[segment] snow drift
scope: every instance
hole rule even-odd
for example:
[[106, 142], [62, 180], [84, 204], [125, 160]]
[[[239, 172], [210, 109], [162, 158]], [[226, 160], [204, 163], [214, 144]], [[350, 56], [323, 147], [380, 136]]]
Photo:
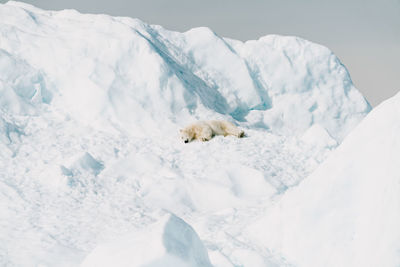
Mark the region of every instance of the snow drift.
[[309, 177], [301, 185], [288, 191], [276, 206], [262, 219], [249, 228], [248, 232], [262, 243], [269, 249], [282, 253], [284, 257], [296, 266], [400, 266], [400, 258], [400, 195], [400, 94], [398, 94], [374, 109], [356, 129], [352, 131], [337, 150]]
[[[271, 207], [271, 199], [279, 198], [289, 188], [298, 184], [317, 167], [369, 111], [371, 107], [353, 85], [346, 69], [329, 49], [299, 38], [270, 35], [255, 41], [242, 42], [220, 37], [208, 28], [196, 28], [183, 33], [174, 32], [133, 19], [103, 15], [84, 15], [73, 10], [45, 11], [26, 4], [11, 1], [0, 6], [0, 266], [78, 266], [93, 249], [127, 233], [137, 233], [144, 238], [146, 229], [162, 229], [165, 222], [162, 211], [175, 214], [185, 220], [184, 229], [196, 229], [202, 243], [193, 250], [208, 258], [200, 246], [206, 246], [211, 264], [217, 266], [249, 266], [282, 265], [286, 262], [276, 253], [262, 249], [263, 242], [253, 241], [243, 234], [243, 229]], [[227, 119], [245, 129], [249, 137], [241, 139], [218, 137], [207, 143], [194, 142], [187, 146], [178, 139], [178, 128], [198, 119]], [[144, 262], [160, 259], [165, 250], [156, 234], [152, 240], [159, 253]], [[127, 240], [127, 249], [139, 246], [132, 236], [132, 243]], [[195, 262], [190, 261], [189, 266], [197, 266]]]
[[[198, 28], [182, 33], [168, 31], [159, 26], [150, 26], [138, 20], [100, 15], [83, 15], [71, 10], [57, 12], [45, 11], [20, 3], [11, 1], [1, 7], [1, 56], [7, 58], [8, 53], [12, 54], [12, 62], [8, 63], [6, 75], [13, 69], [18, 69], [19, 74], [13, 72], [15, 77], [25, 76], [25, 80], [30, 79], [30, 84], [40, 85], [43, 102], [49, 103], [51, 94], [55, 95], [52, 105], [61, 107], [77, 120], [92, 125], [96, 123], [114, 123], [132, 135], [147, 136], [160, 129], [159, 134], [176, 129], [175, 125], [197, 118], [229, 116], [239, 121], [246, 121], [248, 125], [266, 128], [272, 132], [286, 135], [301, 134], [313, 124], [320, 124], [336, 139], [341, 139], [368, 111], [370, 107], [354, 87], [346, 70], [335, 55], [325, 47], [295, 37], [267, 36], [257, 41], [242, 42], [221, 38], [207, 28]], [[20, 101], [31, 102], [38, 88], [27, 89], [25, 84], [14, 84], [13, 88], [22, 99], [11, 103], [18, 106]], [[4, 77], [12, 81], [13, 77]]]
[[182, 220], [174, 215], [164, 215], [159, 222], [139, 232], [125, 235], [117, 241], [113, 241], [112, 243], [98, 247], [88, 256], [82, 264], [81, 267], [135, 266], [162, 267], [183, 267], [187, 266], [202, 267], [210, 267], [211, 265], [206, 250], [198, 236], [191, 227]]

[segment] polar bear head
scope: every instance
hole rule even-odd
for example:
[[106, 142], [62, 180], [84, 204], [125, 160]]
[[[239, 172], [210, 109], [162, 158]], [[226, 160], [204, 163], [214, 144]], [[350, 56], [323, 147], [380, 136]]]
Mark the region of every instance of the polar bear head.
[[190, 128], [184, 128], [186, 129], [181, 129], [180, 131], [181, 139], [182, 139], [184, 143], [188, 143], [194, 139], [194, 131]]

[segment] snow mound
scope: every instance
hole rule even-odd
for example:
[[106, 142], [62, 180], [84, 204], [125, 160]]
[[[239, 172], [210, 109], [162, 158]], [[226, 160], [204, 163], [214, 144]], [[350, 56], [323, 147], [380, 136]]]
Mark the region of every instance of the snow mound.
[[91, 252], [80, 266], [84, 267], [119, 266], [137, 266], [160, 267], [212, 267], [207, 254], [207, 251], [193, 228], [181, 219], [174, 215], [164, 215], [159, 221], [138, 232], [127, 234], [117, 240], [107, 244], [101, 245]]
[[301, 184], [286, 193], [274, 209], [270, 210], [267, 216], [248, 228], [248, 233], [270, 249], [279, 253], [296, 266], [400, 266], [400, 260], [400, 211], [400, 143], [399, 139], [400, 127], [400, 93], [380, 105], [370, 113], [360, 125], [354, 129], [334, 153], [309, 177]]
[[[207, 28], [196, 28], [183, 33], [168, 31], [159, 26], [148, 25], [138, 20], [100, 15], [83, 15], [70, 10], [56, 12], [44, 11], [22, 3], [10, 1], [0, 7], [1, 23], [1, 57], [17, 57], [3, 60], [12, 60], [13, 69], [25, 69], [30, 65], [42, 75], [37, 77], [23, 71], [22, 76], [24, 82], [13, 91], [21, 96], [30, 99], [40, 91], [43, 101], [48, 103], [54, 93], [54, 104], [81, 122], [91, 125], [113, 126], [137, 136], [161, 135], [166, 132], [176, 130], [176, 124], [182, 125], [199, 118], [222, 117], [243, 122], [250, 127], [259, 127], [267, 129], [274, 133], [290, 136], [301, 134], [316, 122], [324, 127], [333, 138], [340, 141], [353, 126], [370, 110], [370, 106], [352, 84], [349, 74], [345, 68], [331, 51], [324, 47], [296, 37], [266, 36], [257, 41], [241, 42], [222, 38]], [[50, 85], [48, 89], [41, 85], [42, 91], [27, 85], [42, 84], [44, 80]]]

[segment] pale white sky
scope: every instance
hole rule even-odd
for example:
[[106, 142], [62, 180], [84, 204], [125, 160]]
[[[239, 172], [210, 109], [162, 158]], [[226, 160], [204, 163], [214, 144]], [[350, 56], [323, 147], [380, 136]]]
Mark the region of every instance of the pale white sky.
[[150, 24], [159, 24], [168, 29], [181, 31], [200, 26], [207, 26], [221, 36], [243, 40], [256, 39], [263, 35], [272, 34], [296, 35], [317, 43], [323, 44], [333, 50], [349, 70], [352, 78], [356, 86], [374, 106], [393, 95], [400, 90], [400, 0], [251, 0], [204, 0], [200, 1], [182, 0], [114, 0], [110, 1], [100, 0], [23, 0], [23, 1], [45, 9], [56, 9], [73, 8], [85, 13], [106, 13], [112, 15], [136, 17]]

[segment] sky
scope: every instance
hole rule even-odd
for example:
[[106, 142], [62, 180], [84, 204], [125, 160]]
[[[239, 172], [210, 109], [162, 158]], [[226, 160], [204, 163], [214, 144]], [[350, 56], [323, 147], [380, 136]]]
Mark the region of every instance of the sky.
[[[205, 26], [210, 28], [220, 36], [243, 40], [257, 39], [268, 34], [295, 35], [326, 46], [334, 52], [348, 69], [355, 85], [373, 106], [392, 96], [400, 90], [400, 0], [250, 0], [204, 0], [200, 1], [184, 0], [71, 0], [22, 0], [41, 8], [56, 10], [72, 8], [84, 13], [103, 13], [115, 16], [126, 16], [138, 18], [145, 22], [152, 24], [158, 24], [170, 30], [185, 31], [194, 27]], [[0, 0], [3, 3], [8, 1]]]

